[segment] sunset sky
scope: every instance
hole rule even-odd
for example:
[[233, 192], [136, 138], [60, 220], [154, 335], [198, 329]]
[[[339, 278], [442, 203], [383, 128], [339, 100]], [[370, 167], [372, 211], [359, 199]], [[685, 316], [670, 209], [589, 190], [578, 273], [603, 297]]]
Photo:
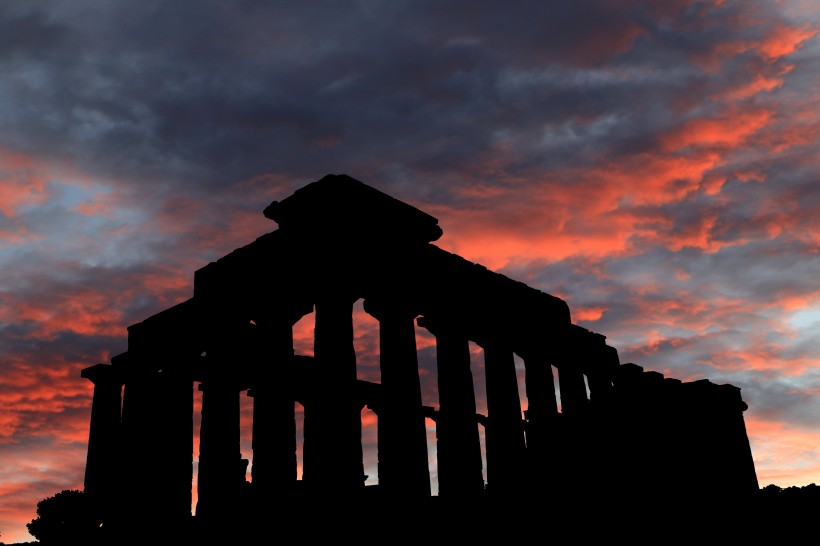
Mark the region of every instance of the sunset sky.
[[[606, 336], [621, 359], [687, 382], [704, 378], [737, 386], [748, 406], [745, 417], [760, 486], [820, 484], [820, 77], [820, 4], [815, 0], [602, 0], [509, 2], [383, 0], [286, 2], [194, 0], [2, 0], [0, 12], [0, 541], [33, 541], [24, 524], [34, 519], [37, 502], [62, 490], [82, 488], [93, 386], [79, 372], [126, 350], [126, 327], [192, 296], [194, 271], [278, 226], [261, 214], [266, 205], [329, 173], [347, 174], [438, 218], [445, 235], [434, 244], [568, 302], [574, 323]], [[355, 342], [363, 378], [377, 370], [377, 323], [358, 310]], [[428, 371], [436, 351], [428, 335], [419, 330], [420, 363]], [[296, 324], [297, 351], [309, 354], [312, 331], [309, 321]], [[434, 381], [422, 373], [426, 403], [436, 405]], [[365, 415], [365, 439], [374, 438], [373, 416]], [[243, 428], [243, 456], [251, 458], [248, 432]], [[250, 399], [243, 396], [244, 416], [249, 417]]]

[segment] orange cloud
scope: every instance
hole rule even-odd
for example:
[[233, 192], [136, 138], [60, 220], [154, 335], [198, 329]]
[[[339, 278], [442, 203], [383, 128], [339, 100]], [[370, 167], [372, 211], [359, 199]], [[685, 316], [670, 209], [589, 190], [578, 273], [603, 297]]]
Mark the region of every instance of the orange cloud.
[[88, 423], [93, 386], [81, 377], [78, 371], [89, 364], [83, 363], [66, 366], [65, 370], [72, 371], [59, 374], [41, 373], [36, 362], [26, 369], [15, 370], [15, 376], [27, 378], [27, 381], [18, 381], [15, 385], [5, 386], [0, 398], [7, 409], [0, 420], [0, 444], [11, 445], [24, 439], [39, 438], [47, 438], [51, 441], [63, 444], [84, 444], [88, 438]]
[[575, 307], [572, 312], [574, 322], [584, 322], [588, 321], [593, 322], [599, 320], [607, 309], [606, 307]]
[[53, 294], [53, 299], [33, 301], [16, 301], [14, 306], [0, 309], [0, 321], [12, 323], [30, 323], [36, 326], [30, 336], [42, 339], [53, 339], [59, 332], [70, 332], [82, 335], [99, 335], [118, 336], [124, 334], [123, 313], [120, 307], [112, 303], [110, 295], [90, 288], [82, 288], [71, 294]]
[[816, 101], [811, 100], [801, 104], [793, 104], [789, 106], [797, 110], [789, 116], [788, 123], [783, 122], [774, 124], [765, 131], [755, 136], [755, 143], [770, 150], [774, 154], [780, 154], [790, 149], [802, 146], [813, 145], [820, 134], [820, 125], [816, 108]]
[[661, 137], [660, 144], [663, 150], [669, 152], [675, 152], [686, 148], [711, 147], [734, 148], [746, 142], [750, 136], [769, 124], [773, 116], [773, 111], [760, 109], [755, 111], [740, 111], [728, 112], [723, 115], [709, 119], [696, 119], [685, 123], [681, 126]]
[[770, 31], [761, 43], [757, 44], [756, 48], [762, 55], [764, 59], [770, 62], [774, 62], [795, 52], [807, 41], [817, 36], [819, 30], [815, 28], [810, 28], [806, 27], [798, 28], [784, 23], [776, 26]]
[[[122, 303], [126, 302], [138, 291], [143, 295], [147, 294], [156, 297], [159, 302], [167, 307], [170, 307], [188, 299], [193, 295], [193, 274], [180, 275], [175, 268], [155, 268], [150, 271], [142, 273], [139, 278], [140, 284], [129, 289], [123, 296]], [[131, 325], [126, 323], [125, 327]]]
[[[585, 172], [567, 174], [567, 178], [587, 177], [571, 185], [559, 185], [560, 175], [529, 188], [526, 202], [519, 201], [514, 192], [510, 192], [508, 199], [495, 202], [480, 202], [469, 208], [453, 208], [443, 205], [429, 205], [426, 209], [439, 219], [445, 235], [435, 245], [496, 271], [514, 260], [555, 260], [577, 255], [601, 256], [626, 250], [632, 224], [630, 219], [617, 214], [618, 191], [608, 186], [604, 181]], [[587, 222], [586, 219], [596, 214], [603, 218], [602, 222]]]
[[362, 411], [362, 427], [376, 427], [378, 420], [376, 414], [371, 411]]
[[772, 77], [758, 73], [751, 82], [739, 82], [733, 85], [730, 89], [722, 91], [716, 98], [720, 99], [737, 100], [743, 99], [765, 92], [771, 91], [782, 86], [784, 82], [783, 77]]
[[[437, 245], [496, 270], [513, 261], [557, 260], [572, 256], [614, 256], [634, 252], [633, 244], [644, 243], [661, 244], [672, 250], [692, 247], [714, 252], [728, 245], [742, 244], [744, 240], [715, 237], [718, 213], [705, 214], [682, 229], [660, 211], [647, 208], [673, 203], [698, 194], [718, 196], [727, 179], [714, 171], [727, 162], [730, 154], [749, 145], [774, 119], [773, 111], [766, 109], [747, 111], [731, 109], [718, 116], [690, 120], [661, 136], [658, 141], [658, 149], [604, 161], [596, 165], [553, 172], [548, 179], [528, 185], [526, 202], [518, 201], [514, 192], [507, 189], [487, 189], [479, 184], [461, 195], [471, 203], [456, 210], [442, 205], [427, 207], [439, 219], [445, 233]], [[761, 170], [742, 169], [732, 174], [740, 181], [765, 181], [766, 173]], [[773, 217], [767, 224], [775, 229], [778, 223]]]
[[47, 179], [40, 164], [33, 158], [25, 154], [5, 149], [0, 149], [0, 212], [9, 217], [16, 216], [18, 208], [45, 202], [49, 196], [46, 187]]
[[[725, 61], [742, 54], [752, 52], [756, 57], [769, 65], [773, 65], [799, 50], [805, 42], [817, 36], [818, 29], [807, 25], [797, 25], [782, 21], [773, 23], [766, 14], [756, 12], [755, 7], [751, 6], [741, 14], [725, 20], [731, 31], [726, 41], [719, 44], [706, 53], [698, 53], [694, 58], [706, 72], [716, 72]], [[744, 32], [757, 31], [762, 34], [754, 38], [744, 38]]]
[[785, 311], [795, 311], [807, 308], [809, 307], [820, 299], [820, 292], [814, 292], [810, 294], [786, 294], [779, 297], [773, 304]]
[[[512, 261], [557, 260], [572, 256], [609, 256], [633, 252], [632, 243], [641, 240], [657, 243], [666, 243], [673, 249], [693, 246], [714, 251], [727, 243], [712, 240], [710, 236], [715, 220], [714, 216], [705, 218], [684, 233], [660, 212], [646, 208], [675, 202], [697, 193], [718, 194], [727, 179], [713, 174], [734, 148], [745, 145], [752, 136], [769, 124], [773, 114], [768, 109], [749, 112], [736, 111], [706, 119], [693, 119], [662, 136], [657, 150], [607, 160], [588, 167], [557, 170], [541, 180], [527, 182], [527, 201], [521, 201], [516, 192], [509, 189], [490, 189], [478, 183], [459, 195], [467, 201], [455, 209], [441, 204], [423, 207], [440, 220], [445, 235], [436, 244], [497, 271]], [[659, 234], [659, 223], [669, 229]]]
[[750, 439], [758, 480], [760, 487], [773, 484], [781, 487], [804, 486], [810, 483], [820, 484], [820, 454], [817, 449], [820, 444], [820, 432], [800, 429], [781, 422], [771, 421], [755, 416], [751, 407], [745, 414], [746, 429]]
[[297, 323], [293, 325], [294, 352], [298, 355], [314, 356], [314, 350], [313, 345], [314, 337], [315, 313], [309, 313], [301, 318]]

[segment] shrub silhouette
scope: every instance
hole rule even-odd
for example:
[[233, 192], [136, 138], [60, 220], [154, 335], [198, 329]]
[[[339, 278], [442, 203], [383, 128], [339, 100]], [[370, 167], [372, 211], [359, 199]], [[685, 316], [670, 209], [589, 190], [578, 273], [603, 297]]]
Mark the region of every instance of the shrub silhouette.
[[38, 517], [27, 524], [28, 532], [44, 544], [76, 544], [93, 542], [99, 534], [101, 520], [94, 509], [92, 504], [82, 490], [64, 490], [52, 496], [38, 502], [36, 512]]

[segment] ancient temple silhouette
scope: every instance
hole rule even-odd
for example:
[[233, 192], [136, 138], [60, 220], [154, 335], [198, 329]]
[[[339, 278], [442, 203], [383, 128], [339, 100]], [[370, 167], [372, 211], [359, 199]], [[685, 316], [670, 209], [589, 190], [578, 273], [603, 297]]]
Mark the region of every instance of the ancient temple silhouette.
[[[688, 498], [708, 490], [712, 498], [736, 498], [759, 490], [743, 416], [746, 406], [737, 387], [703, 380], [683, 382], [629, 363], [623, 364], [604, 336], [573, 324], [566, 302], [432, 245], [443, 234], [437, 219], [346, 175], [329, 175], [266, 207], [263, 214], [279, 227], [195, 272], [192, 298], [128, 327], [128, 351], [81, 371], [94, 385], [84, 489], [102, 508], [105, 525], [124, 533], [147, 521], [172, 527], [192, 519], [194, 387], [202, 391], [197, 503], [193, 516], [200, 521], [232, 522], [248, 511], [266, 515], [273, 499], [302, 503], [302, 511], [355, 498], [420, 501], [432, 497], [425, 418], [435, 420], [439, 499], [460, 501], [531, 499], [617, 503], [625, 491], [649, 499]], [[352, 307], [361, 298], [365, 311], [379, 321], [381, 383], [359, 381], [353, 342]], [[415, 325], [428, 330], [436, 340], [438, 407], [422, 406]], [[365, 405], [378, 416], [378, 486], [365, 487], [361, 415]], [[249, 461], [240, 452], [239, 396], [245, 391], [253, 400], [251, 481], [245, 479]], [[315, 311], [314, 357], [294, 354], [292, 327], [300, 318]], [[469, 342], [483, 349], [487, 414], [478, 416]], [[297, 480], [296, 402], [304, 407], [303, 476]], [[525, 393], [519, 391], [513, 355], [519, 356], [525, 366]], [[485, 427], [486, 483], [479, 427]]]

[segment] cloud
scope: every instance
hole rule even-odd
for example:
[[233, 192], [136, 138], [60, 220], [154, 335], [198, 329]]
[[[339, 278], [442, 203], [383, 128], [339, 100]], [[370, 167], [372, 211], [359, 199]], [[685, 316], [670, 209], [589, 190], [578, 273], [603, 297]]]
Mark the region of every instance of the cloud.
[[[479, 1], [438, 3], [331, 1], [275, 5], [254, 1], [143, 2], [43, 0], [0, 4], [0, 208], [0, 390], [0, 447], [3, 459], [41, 461], [38, 468], [9, 467], [29, 484], [4, 475], [2, 538], [31, 518], [23, 506], [81, 482], [90, 387], [78, 371], [126, 349], [126, 327], [192, 296], [194, 271], [277, 227], [260, 213], [266, 205], [329, 173], [345, 173], [434, 215], [444, 230], [439, 246], [568, 301], [575, 322], [605, 335], [624, 361], [686, 380], [704, 377], [741, 386], [760, 476], [786, 484], [815, 475], [808, 447], [817, 430], [816, 324], [820, 202], [817, 191], [819, 11], [809, 2], [693, 0], [509, 4]], [[357, 306], [355, 345], [362, 379], [378, 380], [378, 325]], [[417, 329], [423, 403], [437, 405], [434, 338]], [[312, 355], [311, 316], [294, 326], [296, 353]], [[484, 393], [481, 352], [473, 345], [476, 392]], [[249, 401], [243, 399], [243, 456], [249, 456]], [[366, 441], [373, 444], [372, 415], [367, 414]]]
[[780, 487], [801, 486], [820, 482], [820, 469], [817, 464], [818, 456], [817, 450], [818, 438], [816, 431], [809, 431], [789, 427], [783, 423], [762, 421], [747, 417], [746, 422], [747, 430], [749, 434], [757, 468], [758, 482], [761, 488], [772, 483]]

